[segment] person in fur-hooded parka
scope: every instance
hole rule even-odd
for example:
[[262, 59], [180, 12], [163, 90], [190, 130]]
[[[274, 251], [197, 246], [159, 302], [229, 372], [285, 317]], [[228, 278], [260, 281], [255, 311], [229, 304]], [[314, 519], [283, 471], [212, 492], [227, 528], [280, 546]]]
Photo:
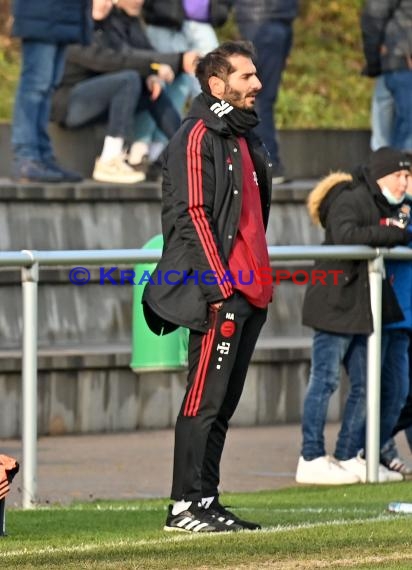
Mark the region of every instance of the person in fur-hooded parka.
[[[379, 220], [393, 217], [398, 208], [389, 204], [366, 166], [353, 173], [335, 172], [323, 179], [314, 189], [308, 198], [308, 211], [313, 222], [321, 225], [325, 230], [324, 245], [366, 245], [374, 247], [392, 247], [398, 245], [406, 245], [410, 240], [410, 233], [405, 229], [393, 226], [381, 226]], [[308, 285], [303, 306], [303, 325], [333, 333], [358, 334], [370, 334], [372, 330], [372, 319], [367, 268], [367, 261], [317, 261], [314, 270], [326, 271], [327, 275], [324, 282], [320, 280]], [[343, 271], [338, 276], [335, 271]]]

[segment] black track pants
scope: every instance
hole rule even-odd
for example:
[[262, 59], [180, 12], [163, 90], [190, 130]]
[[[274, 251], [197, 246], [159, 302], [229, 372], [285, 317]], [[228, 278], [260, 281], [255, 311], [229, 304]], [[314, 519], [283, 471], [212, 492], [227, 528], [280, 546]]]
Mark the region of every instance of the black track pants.
[[189, 366], [188, 383], [184, 399], [176, 423], [173, 481], [171, 498], [175, 500], [198, 500], [203, 497], [217, 496], [220, 476], [220, 463], [229, 421], [235, 411], [241, 396], [249, 363], [260, 331], [266, 319], [267, 310], [253, 307], [240, 293], [236, 293], [225, 302], [219, 311], [211, 311], [209, 329], [207, 333], [190, 332], [189, 342]]

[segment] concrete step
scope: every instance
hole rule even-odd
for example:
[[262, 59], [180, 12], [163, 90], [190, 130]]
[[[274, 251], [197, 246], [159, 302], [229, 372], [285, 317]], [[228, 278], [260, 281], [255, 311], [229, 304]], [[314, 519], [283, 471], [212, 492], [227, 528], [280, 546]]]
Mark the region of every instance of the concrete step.
[[[0, 202], [7, 201], [75, 201], [114, 201], [118, 202], [127, 201], [150, 201], [161, 202], [161, 183], [146, 181], [131, 185], [113, 184], [107, 184], [95, 181], [91, 179], [86, 179], [79, 183], [48, 184], [31, 182], [23, 183], [18, 183], [6, 177], [0, 177]], [[317, 183], [317, 179], [306, 178], [293, 180], [273, 186], [272, 202], [301, 202]]]
[[[83, 368], [81, 369], [129, 368], [131, 357], [131, 343], [126, 341], [95, 344], [91, 343], [39, 346], [38, 351], [38, 370], [65, 370]], [[259, 362], [304, 360], [310, 357], [311, 337], [294, 337], [281, 336], [277, 337], [265, 337], [259, 338], [253, 357], [253, 362]], [[18, 347], [0, 348], [0, 369], [2, 373], [21, 371], [22, 350]]]

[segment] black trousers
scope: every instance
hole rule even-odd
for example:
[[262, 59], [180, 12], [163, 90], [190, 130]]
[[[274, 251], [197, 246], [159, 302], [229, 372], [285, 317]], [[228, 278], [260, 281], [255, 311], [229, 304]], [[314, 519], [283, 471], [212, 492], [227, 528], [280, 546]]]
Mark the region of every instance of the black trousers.
[[267, 315], [267, 309], [254, 308], [240, 293], [236, 293], [224, 303], [219, 311], [210, 310], [210, 325], [206, 334], [191, 331], [189, 339], [189, 368], [187, 388], [176, 423], [173, 480], [171, 498], [175, 500], [197, 501], [204, 497], [217, 496], [220, 477], [220, 463], [229, 422], [236, 409], [242, 393], [248, 367], [258, 337]]

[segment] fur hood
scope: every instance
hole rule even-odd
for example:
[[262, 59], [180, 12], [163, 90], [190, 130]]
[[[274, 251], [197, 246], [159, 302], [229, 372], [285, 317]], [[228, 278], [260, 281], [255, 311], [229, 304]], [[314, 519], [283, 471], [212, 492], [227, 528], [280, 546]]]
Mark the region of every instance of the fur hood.
[[338, 171], [329, 174], [318, 183], [308, 196], [307, 203], [308, 212], [312, 221], [315, 225], [321, 225], [325, 228], [325, 219], [330, 205], [333, 200], [343, 189], [351, 186], [353, 182], [353, 177], [351, 174], [344, 172]]

